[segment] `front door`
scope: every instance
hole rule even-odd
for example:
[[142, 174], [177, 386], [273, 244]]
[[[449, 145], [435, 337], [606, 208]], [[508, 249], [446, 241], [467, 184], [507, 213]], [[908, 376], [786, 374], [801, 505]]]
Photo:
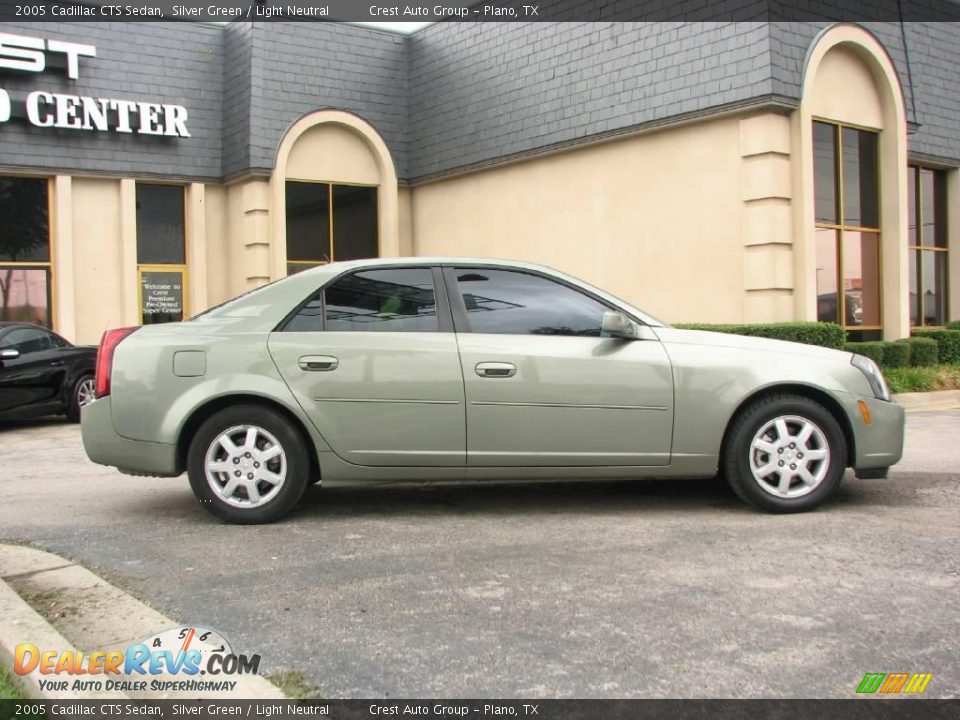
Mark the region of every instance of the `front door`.
[[11, 411], [22, 408], [25, 412], [38, 411], [59, 401], [64, 369], [64, 364], [55, 348], [47, 331], [38, 327], [15, 327], [6, 331], [0, 338], [0, 350], [16, 350], [19, 354], [17, 358], [0, 359], [0, 411]]
[[672, 438], [673, 386], [670, 362], [659, 340], [629, 340], [601, 337], [602, 314], [611, 308], [581, 290], [538, 274], [485, 267], [458, 267], [445, 270], [455, 314], [467, 405], [467, 462], [469, 466], [656, 466], [669, 464]]
[[282, 376], [320, 434], [339, 456], [351, 463], [373, 466], [463, 466], [465, 462], [465, 423], [463, 382], [456, 340], [445, 299], [435, 292], [433, 269], [401, 267], [358, 271], [339, 278], [319, 293], [281, 330], [270, 335], [269, 350]]

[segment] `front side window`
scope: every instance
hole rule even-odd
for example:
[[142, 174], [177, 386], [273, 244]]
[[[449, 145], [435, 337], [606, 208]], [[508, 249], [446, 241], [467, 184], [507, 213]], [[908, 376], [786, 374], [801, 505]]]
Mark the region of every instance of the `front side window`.
[[478, 333], [600, 337], [603, 314], [608, 308], [592, 298], [572, 288], [541, 276], [517, 271], [480, 268], [457, 268], [455, 272], [465, 308], [470, 332]]
[[136, 187], [137, 252], [141, 319], [142, 324], [150, 324], [181, 321], [187, 315], [185, 285], [186, 267], [185, 212], [184, 190], [182, 186], [138, 183]]
[[910, 321], [912, 327], [943, 326], [947, 321], [947, 278], [948, 272], [946, 175], [943, 171], [916, 166], [908, 166], [908, 203], [909, 209], [908, 250], [910, 265]]
[[439, 330], [439, 324], [432, 270], [428, 268], [392, 268], [357, 272], [339, 279], [312, 297], [285, 326], [284, 331], [305, 332], [325, 330], [329, 332], [435, 332]]
[[50, 335], [42, 330], [35, 328], [16, 328], [6, 333], [0, 346], [6, 348], [18, 350], [21, 355], [48, 350], [53, 347]]
[[52, 327], [51, 306], [52, 264], [49, 222], [48, 180], [34, 178], [0, 177], [0, 321], [17, 321]]
[[852, 340], [879, 339], [881, 329], [879, 185], [878, 156], [878, 135], [874, 132], [838, 124], [816, 121], [813, 128], [815, 199], [816, 273], [818, 320], [839, 323], [846, 328]]
[[378, 208], [376, 187], [313, 182], [287, 181], [285, 185], [286, 201], [287, 253], [287, 273], [292, 274], [311, 267], [335, 261], [378, 257]]

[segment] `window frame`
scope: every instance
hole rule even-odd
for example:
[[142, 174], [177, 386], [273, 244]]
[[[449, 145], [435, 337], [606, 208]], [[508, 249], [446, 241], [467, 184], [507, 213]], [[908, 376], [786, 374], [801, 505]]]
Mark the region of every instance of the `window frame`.
[[[284, 180], [284, 205], [283, 209], [285, 226], [284, 239], [284, 250], [286, 256], [288, 245], [288, 240], [286, 236], [286, 189], [287, 183], [296, 183], [327, 186], [327, 216], [330, 247], [330, 256], [328, 260], [291, 260], [287, 257], [284, 262], [287, 270], [291, 264], [299, 267], [298, 272], [312, 268], [326, 265], [336, 261], [335, 213], [334, 200], [334, 186], [360, 187], [373, 189], [375, 194], [376, 222], [375, 221], [377, 253], [379, 257], [381, 244], [380, 229], [381, 207], [381, 200], [380, 185], [372, 184], [322, 180], [304, 180], [287, 176]], [[286, 276], [292, 273], [286, 272]]]
[[[561, 278], [534, 269], [508, 266], [491, 263], [468, 263], [444, 264], [442, 268], [447, 290], [453, 289], [449, 294], [449, 301], [452, 313], [454, 329], [457, 334], [492, 334], [490, 333], [475, 333], [470, 326], [469, 317], [463, 298], [463, 294], [456, 276], [457, 268], [484, 269], [521, 273], [547, 280], [585, 296], [604, 307], [609, 311], [621, 313], [641, 325], [647, 324], [624, 309], [614, 305], [584, 288]], [[587, 338], [599, 340], [604, 339], [601, 335], [597, 337], [577, 335], [548, 335], [552, 338]], [[526, 332], [523, 336], [535, 336]]]
[[[835, 211], [837, 223], [820, 222], [814, 213], [814, 233], [819, 230], [831, 230], [835, 233], [834, 248], [836, 263], [836, 317], [832, 320], [822, 322], [836, 322], [847, 332], [882, 332], [884, 302], [883, 281], [882, 188], [883, 158], [880, 149], [881, 130], [813, 115], [811, 122], [829, 125], [834, 129], [835, 151], [834, 199], [836, 204]], [[869, 227], [845, 224], [846, 203], [844, 181], [843, 129], [850, 129], [875, 135], [877, 143], [876, 181], [877, 213], [878, 227]], [[844, 250], [845, 236], [848, 232], [875, 235], [878, 249], [877, 268], [878, 307], [876, 316], [881, 320], [879, 325], [847, 325], [846, 320], [846, 303]], [[815, 292], [819, 301], [819, 282], [815, 281]], [[814, 205], [816, 209], [816, 185], [813, 186]], [[821, 321], [818, 312], [817, 321]]]
[[[274, 329], [274, 332], [317, 332], [321, 333], [332, 332], [342, 332], [361, 333], [366, 331], [342, 331], [328, 330], [326, 319], [326, 291], [335, 284], [351, 276], [366, 272], [394, 270], [410, 270], [421, 269], [430, 271], [433, 283], [437, 311], [438, 329], [418, 332], [437, 333], [454, 333], [454, 323], [443, 274], [440, 266], [428, 264], [412, 264], [410, 265], [378, 265], [358, 268], [341, 273], [329, 279], [313, 291], [282, 319]], [[320, 329], [313, 331], [288, 329], [294, 318], [311, 302], [319, 296], [320, 302]], [[394, 331], [400, 333], [409, 334], [405, 331]], [[368, 331], [372, 333], [385, 331]]]
[[[189, 257], [189, 236], [187, 186], [176, 183], [157, 182], [136, 180], [134, 190], [134, 200], [136, 204], [136, 194], [137, 186], [163, 186], [180, 188], [183, 201], [183, 237], [184, 263], [141, 263], [138, 253], [137, 258], [137, 309], [139, 324], [144, 325], [143, 304], [143, 274], [151, 272], [179, 272], [181, 278], [182, 300], [182, 316], [179, 322], [183, 322], [191, 318], [190, 310]], [[134, 229], [136, 243], [139, 233], [139, 224], [135, 218]], [[166, 324], [164, 323], [150, 323], [154, 324]]]
[[57, 271], [55, 235], [54, 228], [56, 219], [54, 215], [55, 208], [54, 197], [55, 187], [54, 178], [47, 176], [25, 175], [10, 173], [3, 173], [3, 177], [16, 179], [37, 180], [45, 180], [47, 190], [47, 229], [49, 253], [47, 261], [6, 261], [0, 260], [0, 270], [7, 268], [26, 270], [46, 270], [48, 279], [47, 296], [48, 307], [47, 312], [47, 319], [49, 326], [41, 325], [54, 332], [57, 328], [59, 317], [58, 306]]
[[[916, 309], [916, 315], [920, 322], [919, 326], [911, 323], [910, 329], [944, 329], [950, 321], [950, 308], [949, 225], [949, 212], [945, 213], [944, 221], [947, 244], [941, 247], [922, 244], [924, 228], [922, 195], [923, 191], [921, 179], [923, 170], [934, 172], [934, 193], [938, 177], [944, 182], [944, 194], [948, 196], [949, 188], [946, 184], [947, 180], [945, 169], [918, 162], [908, 162], [908, 174], [914, 174], [914, 191], [912, 199], [915, 211], [915, 226], [912, 234], [908, 226], [907, 251], [914, 256], [916, 263], [916, 277], [917, 285], [916, 308], [908, 307], [908, 318]], [[938, 325], [925, 325], [923, 298], [924, 291], [923, 276], [923, 261], [925, 252], [940, 253], [946, 258], [944, 284], [944, 314], [943, 323]], [[949, 197], [945, 197], [945, 201], [949, 209]], [[907, 293], [909, 298], [910, 289], [908, 284]]]

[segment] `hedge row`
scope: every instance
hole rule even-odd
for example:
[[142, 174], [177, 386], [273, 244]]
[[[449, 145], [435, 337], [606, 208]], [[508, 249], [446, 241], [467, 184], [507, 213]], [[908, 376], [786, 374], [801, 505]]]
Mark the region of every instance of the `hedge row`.
[[678, 324], [675, 327], [682, 328], [761, 337], [839, 349], [843, 347], [845, 336], [843, 328], [839, 324], [818, 322], [790, 322], [786, 323], [756, 324], [708, 324], [700, 323]]
[[912, 336], [918, 338], [926, 338], [936, 341], [938, 349], [939, 362], [945, 364], [960, 364], [960, 329], [931, 330], [925, 329], [917, 329], [912, 332]]
[[[845, 343], [843, 349], [849, 352], [862, 355], [871, 359], [884, 369], [909, 367], [913, 362], [913, 348], [912, 344], [900, 341], [889, 342], [881, 341], [870, 341], [868, 342], [853, 342]], [[917, 358], [926, 358], [922, 349]]]

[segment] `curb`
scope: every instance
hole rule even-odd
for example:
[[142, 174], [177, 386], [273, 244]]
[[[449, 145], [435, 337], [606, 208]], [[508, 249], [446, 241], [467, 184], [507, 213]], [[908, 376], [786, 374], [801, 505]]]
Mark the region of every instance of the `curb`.
[[942, 410], [960, 407], [960, 390], [946, 390], [944, 391], [920, 392], [895, 394], [891, 397], [894, 401], [906, 410]]
[[[20, 641], [28, 640], [41, 648], [55, 648], [76, 653], [76, 648], [19, 596], [9, 585], [0, 579], [0, 662], [8, 669], [13, 667], [16, 644]], [[33, 699], [49, 700], [100, 699], [128, 699], [125, 694], [113, 692], [63, 691], [41, 688], [40, 680], [48, 680], [36, 669], [27, 675], [19, 676], [10, 671], [9, 678], [24, 694]]]
[[[41, 650], [84, 651], [124, 649], [158, 632], [181, 624], [165, 616], [81, 566], [56, 555], [28, 547], [0, 544], [0, 661], [10, 672], [10, 677], [29, 698], [69, 700], [110, 698], [129, 699], [286, 699], [282, 691], [265, 678], [257, 675], [237, 675], [233, 691], [207, 691], [159, 692], [150, 690], [122, 692], [41, 689], [39, 680], [69, 680], [68, 689], [74, 679], [91, 680], [97, 676], [43, 675], [37, 669], [23, 677], [12, 673], [16, 644], [30, 642]], [[63, 609], [48, 620], [21, 598], [17, 592], [49, 599]], [[106, 679], [125, 680], [145, 680], [144, 676], [117, 675]]]

